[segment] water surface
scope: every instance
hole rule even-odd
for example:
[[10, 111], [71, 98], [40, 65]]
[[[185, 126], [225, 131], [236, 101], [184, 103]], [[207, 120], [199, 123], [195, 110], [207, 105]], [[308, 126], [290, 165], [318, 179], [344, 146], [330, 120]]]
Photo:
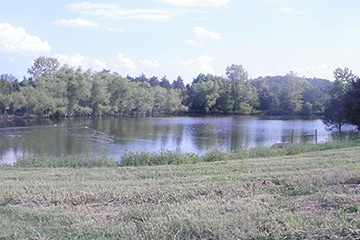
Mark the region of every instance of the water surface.
[[[184, 152], [191, 152], [202, 154], [208, 150], [216, 148], [227, 150], [235, 150], [241, 148], [247, 148], [259, 146], [269, 146], [280, 142], [315, 143], [315, 128], [318, 132], [318, 142], [325, 142], [339, 137], [335, 132], [327, 131], [324, 125], [320, 119], [291, 119], [248, 116], [218, 116], [216, 117], [175, 117], [153, 118], [118, 118], [114, 117], [98, 118], [76, 118], [54, 121], [46, 119], [34, 121], [18, 120], [1, 122], [0, 129], [0, 163], [13, 164], [18, 157], [43, 155], [56, 156], [84, 154], [107, 156], [119, 160], [124, 151], [146, 151], [174, 150], [178, 149]], [[344, 136], [348, 136], [353, 127], [347, 126]]]

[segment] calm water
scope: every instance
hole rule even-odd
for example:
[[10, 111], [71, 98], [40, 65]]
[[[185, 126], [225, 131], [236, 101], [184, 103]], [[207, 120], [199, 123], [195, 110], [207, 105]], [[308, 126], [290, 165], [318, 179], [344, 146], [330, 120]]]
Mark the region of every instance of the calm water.
[[[13, 164], [18, 157], [27, 156], [45, 155], [56, 156], [82, 154], [105, 155], [119, 160], [124, 151], [139, 151], [143, 150], [158, 151], [162, 149], [171, 150], [179, 149], [184, 152], [193, 152], [201, 154], [207, 150], [216, 148], [228, 150], [233, 150], [258, 146], [267, 146], [280, 142], [291, 142], [292, 129], [294, 132], [294, 143], [315, 143], [314, 133], [316, 128], [318, 132], [318, 142], [328, 141], [338, 137], [336, 133], [328, 132], [320, 119], [290, 119], [268, 118], [249, 116], [228, 116], [224, 117], [176, 117], [154, 118], [80, 118], [68, 119], [55, 122], [50, 120], [32, 121], [19, 120], [6, 122], [0, 122], [0, 163]], [[349, 131], [355, 129], [347, 126], [345, 135], [349, 136]]]

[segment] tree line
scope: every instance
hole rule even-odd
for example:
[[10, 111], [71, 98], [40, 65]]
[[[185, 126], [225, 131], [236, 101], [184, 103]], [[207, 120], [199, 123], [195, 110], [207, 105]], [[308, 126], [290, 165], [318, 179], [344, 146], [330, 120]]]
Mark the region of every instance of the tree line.
[[[335, 113], [327, 110], [337, 104], [343, 106], [345, 98], [350, 101], [346, 94], [357, 94], [349, 90], [357, 87], [356, 77], [346, 69], [336, 69], [335, 83], [322, 79], [310, 79], [298, 77], [295, 73], [291, 72], [285, 76], [265, 77], [250, 79], [246, 70], [240, 65], [232, 65], [226, 68], [225, 76], [199, 74], [190, 84], [185, 85], [183, 79], [179, 77], [171, 83], [165, 76], [160, 79], [156, 77], [147, 78], [144, 74], [137, 77], [124, 77], [108, 70], [97, 72], [61, 65], [56, 58], [38, 57], [28, 71], [29, 77], [19, 81], [12, 75], [6, 74], [0, 75], [0, 110], [3, 116], [8, 115], [51, 117], [102, 115], [129, 116], [157, 116], [171, 114], [198, 113], [215, 114], [250, 114], [261, 113], [273, 115], [311, 115], [315, 114], [327, 116]], [[349, 113], [346, 118], [337, 121], [339, 128], [346, 122], [351, 122]], [[333, 115], [324, 119], [333, 119]], [[331, 125], [332, 121], [324, 121]]]

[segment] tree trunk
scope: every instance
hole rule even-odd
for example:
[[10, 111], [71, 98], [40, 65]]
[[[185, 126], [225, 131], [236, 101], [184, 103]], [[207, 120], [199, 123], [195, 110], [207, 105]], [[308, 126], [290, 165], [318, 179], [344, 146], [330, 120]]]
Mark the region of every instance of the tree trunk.
[[341, 133], [342, 129], [342, 123], [339, 122], [339, 133]]

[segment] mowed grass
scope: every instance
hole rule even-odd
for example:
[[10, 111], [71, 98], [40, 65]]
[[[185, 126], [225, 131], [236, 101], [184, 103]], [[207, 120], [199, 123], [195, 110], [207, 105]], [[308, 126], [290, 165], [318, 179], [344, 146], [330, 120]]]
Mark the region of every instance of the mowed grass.
[[38, 168], [0, 167], [0, 239], [356, 239], [360, 238], [360, 147], [348, 148], [308, 153], [291, 156], [224, 161], [186, 165], [108, 168]]

